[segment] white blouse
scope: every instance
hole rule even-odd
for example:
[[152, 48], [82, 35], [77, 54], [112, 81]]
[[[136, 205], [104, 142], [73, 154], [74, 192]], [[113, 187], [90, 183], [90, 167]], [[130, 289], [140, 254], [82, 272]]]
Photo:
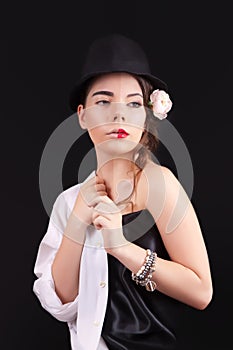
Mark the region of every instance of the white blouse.
[[[63, 304], [56, 293], [51, 268], [54, 258], [62, 240], [62, 236], [66, 226], [67, 221], [74, 205], [81, 183], [71, 187], [59, 194], [53, 206], [47, 230], [39, 246], [34, 268], [34, 272], [37, 278], [34, 282], [33, 289], [43, 308], [60, 321], [67, 322], [69, 329], [71, 346], [72, 350], [101, 350], [108, 349], [101, 335], [102, 328], [106, 310], [108, 294], [108, 269], [107, 254], [103, 246], [103, 240], [100, 229], [98, 231], [92, 227], [88, 227], [86, 234], [86, 239], [81, 258], [80, 267], [79, 294], [73, 302]], [[86, 180], [95, 175], [93, 172]]]

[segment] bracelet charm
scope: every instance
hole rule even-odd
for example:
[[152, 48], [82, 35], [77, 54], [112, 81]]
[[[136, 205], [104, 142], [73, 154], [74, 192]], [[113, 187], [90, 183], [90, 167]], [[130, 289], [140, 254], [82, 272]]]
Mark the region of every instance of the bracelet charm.
[[155, 282], [151, 280], [152, 278], [152, 274], [155, 270], [155, 265], [157, 257], [157, 254], [149, 249], [146, 250], [146, 255], [144, 263], [141, 267], [136, 274], [132, 272], [132, 280], [136, 282], [136, 284], [138, 284], [142, 286], [145, 286], [146, 290], [149, 291], [153, 292], [156, 288], [157, 286]]

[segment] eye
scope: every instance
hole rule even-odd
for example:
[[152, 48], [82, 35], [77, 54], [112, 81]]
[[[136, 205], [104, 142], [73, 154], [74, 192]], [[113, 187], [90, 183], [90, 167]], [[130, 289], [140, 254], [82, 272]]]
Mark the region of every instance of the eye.
[[138, 108], [142, 106], [143, 105], [139, 102], [132, 102], [128, 103], [129, 106], [134, 108]]
[[98, 105], [106, 105], [110, 103], [108, 100], [100, 100], [95, 103]]

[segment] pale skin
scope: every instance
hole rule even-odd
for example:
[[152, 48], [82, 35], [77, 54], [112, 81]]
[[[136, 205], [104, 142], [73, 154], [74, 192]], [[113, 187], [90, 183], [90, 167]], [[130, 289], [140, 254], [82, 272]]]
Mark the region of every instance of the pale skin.
[[[130, 180], [132, 176], [133, 151], [141, 138], [145, 121], [145, 114], [141, 113], [141, 117], [132, 122], [131, 115], [123, 112], [119, 107], [124, 106], [133, 110], [144, 104], [141, 89], [135, 78], [125, 73], [115, 73], [99, 77], [90, 88], [87, 95], [85, 106], [79, 105], [77, 110], [80, 125], [83, 129], [87, 129], [95, 147], [97, 159], [97, 175], [93, 178], [80, 190], [73, 208], [73, 212], [78, 220], [77, 227], [78, 232], [76, 241], [64, 235], [53, 263], [52, 270], [56, 291], [62, 302], [66, 303], [74, 300], [78, 293], [79, 274], [80, 262], [87, 225], [93, 224], [96, 228], [102, 230], [107, 253], [112, 255], [116, 258], [131, 271], [136, 273], [144, 262], [146, 250], [131, 242], [127, 242], [123, 235], [122, 222], [122, 215], [131, 211], [129, 206], [119, 209], [115, 202], [119, 194], [119, 182], [123, 180]], [[212, 298], [212, 280], [206, 247], [196, 213], [190, 201], [178, 180], [168, 168], [158, 165], [149, 160], [148, 161], [137, 184], [134, 210], [148, 209], [155, 221], [171, 260], [170, 261], [157, 257], [156, 268], [152, 278], [156, 283], [159, 291], [188, 305], [200, 310], [206, 309]], [[117, 106], [117, 113], [105, 115], [107, 119], [99, 121], [93, 118], [91, 112], [96, 112], [95, 108], [108, 108]], [[122, 128], [127, 131], [128, 135], [126, 139], [117, 139], [108, 131], [114, 128]], [[173, 213], [173, 221], [170, 219]]]

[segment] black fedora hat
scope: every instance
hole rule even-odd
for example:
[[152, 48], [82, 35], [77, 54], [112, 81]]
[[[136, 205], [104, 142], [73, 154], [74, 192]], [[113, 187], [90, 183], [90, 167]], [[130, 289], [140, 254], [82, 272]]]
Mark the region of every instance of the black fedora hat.
[[166, 91], [168, 88], [166, 83], [157, 77], [151, 74], [149, 64], [146, 56], [143, 50], [137, 42], [121, 34], [110, 34], [96, 39], [91, 45], [88, 51], [85, 63], [83, 66], [80, 79], [76, 83], [71, 92], [69, 98], [69, 103], [72, 110], [76, 112], [78, 104], [79, 104], [84, 85], [88, 82], [89, 79], [105, 73], [124, 72], [138, 75], [147, 79], [155, 89], [162, 89]]

